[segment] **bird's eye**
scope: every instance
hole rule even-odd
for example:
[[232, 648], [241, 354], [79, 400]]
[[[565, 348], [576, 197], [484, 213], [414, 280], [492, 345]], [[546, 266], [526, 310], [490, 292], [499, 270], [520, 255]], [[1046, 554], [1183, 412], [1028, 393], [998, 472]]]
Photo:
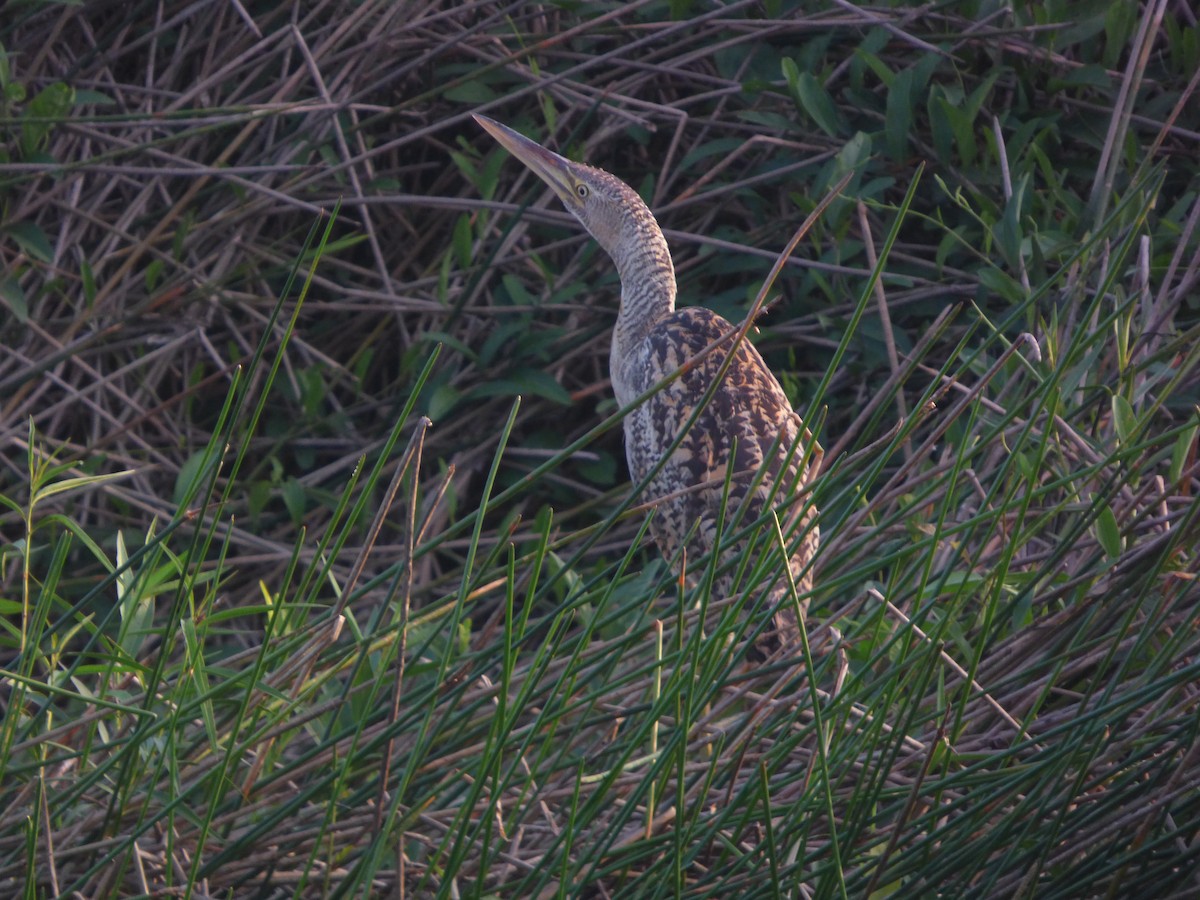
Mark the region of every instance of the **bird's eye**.
[[576, 185], [575, 191], [579, 199], [586, 199], [589, 194], [589, 189], [587, 185], [582, 183]]

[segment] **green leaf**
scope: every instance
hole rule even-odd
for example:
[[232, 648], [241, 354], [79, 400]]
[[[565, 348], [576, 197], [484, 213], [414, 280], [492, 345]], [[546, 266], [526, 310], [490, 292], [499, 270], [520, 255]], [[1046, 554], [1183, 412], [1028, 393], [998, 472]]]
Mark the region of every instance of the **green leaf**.
[[746, 122], [782, 131], [786, 131], [796, 126], [794, 120], [776, 113], [754, 110], [743, 110], [736, 113], [737, 118]]
[[594, 458], [583, 457], [577, 460], [575, 464], [581, 476], [598, 485], [607, 488], [616, 484], [618, 468], [615, 457], [607, 453], [597, 453]]
[[36, 503], [51, 497], [85, 487], [89, 487], [121, 479], [134, 474], [136, 470], [128, 469], [106, 474], [77, 476], [68, 477], [58, 481], [38, 487], [34, 492], [31, 502]]
[[1173, 445], [1169, 473], [1169, 480], [1172, 485], [1181, 486], [1181, 481], [1184, 468], [1192, 454], [1197, 438], [1197, 432], [1200, 431], [1200, 426], [1193, 425], [1180, 433]]
[[1105, 506], [1098, 515], [1095, 525], [1096, 536], [1107, 556], [1111, 559], [1119, 558], [1123, 549], [1120, 531], [1116, 518], [1110, 507]]
[[1106, 68], [1116, 68], [1120, 61], [1120, 56], [1131, 36], [1136, 23], [1138, 10], [1137, 4], [1116, 2], [1109, 5], [1104, 17], [1105, 43], [1103, 63]]
[[24, 154], [28, 157], [42, 148], [52, 128], [66, 119], [74, 99], [74, 89], [60, 81], [47, 86], [31, 100], [22, 116], [21, 143]]
[[870, 158], [873, 148], [873, 144], [869, 135], [860, 131], [845, 143], [839, 152], [834, 170], [834, 180], [847, 172], [859, 170]]
[[1119, 439], [1122, 444], [1127, 444], [1131, 442], [1137, 433], [1137, 417], [1129, 401], [1121, 395], [1114, 394], [1111, 401], [1114, 425]]
[[1002, 215], [999, 221], [993, 230], [997, 246], [1010, 266], [1015, 267], [1020, 263], [1023, 238], [1022, 220], [1023, 210], [1023, 202], [1027, 195], [1029, 173], [1025, 172], [1019, 177]]
[[528, 333], [528, 322], [523, 319], [516, 319], [494, 327], [479, 351], [480, 364], [485, 367], [496, 365], [507, 366], [512, 359], [516, 358], [513, 352], [513, 343], [520, 340], [522, 336]]
[[147, 293], [153, 293], [161, 281], [164, 266], [163, 262], [160, 258], [156, 258], [149, 263], [144, 271], [144, 281]]
[[889, 155], [893, 159], [899, 161], [906, 156], [908, 144], [908, 138], [913, 122], [913, 103], [912, 88], [914, 80], [914, 71], [905, 69], [893, 77], [891, 87], [887, 95], [885, 122], [886, 142]]
[[879, 58], [877, 54], [869, 50], [864, 46], [860, 46], [854, 51], [855, 59], [865, 64], [890, 92], [896, 76], [884, 61]]
[[14, 275], [7, 275], [0, 278], [0, 299], [12, 312], [19, 323], [26, 324], [29, 320], [28, 304], [23, 290]]
[[831, 136], [836, 137], [843, 131], [836, 107], [829, 95], [813, 75], [807, 72], [801, 73], [793, 60], [785, 57], [780, 64], [793, 99], [799, 109], [815, 122], [821, 129]]
[[1067, 88], [1107, 89], [1110, 83], [1110, 77], [1104, 66], [1092, 63], [1070, 69], [1059, 78], [1051, 80], [1050, 87], [1057, 92]]
[[205, 448], [194, 452], [188, 457], [180, 468], [176, 477], [173, 493], [173, 501], [176, 506], [182, 505], [185, 501], [195, 480], [201, 472], [206, 452]]
[[462, 214], [456, 219], [452, 236], [452, 245], [459, 268], [467, 269], [471, 267], [473, 260], [473, 236], [470, 217], [466, 214]]
[[306, 492], [304, 487], [296, 478], [288, 478], [282, 485], [282, 498], [294, 525], [300, 525], [303, 521], [306, 508]]
[[86, 303], [90, 310], [93, 306], [97, 290], [94, 273], [86, 258], [81, 260], [80, 267], [80, 277]]
[[42, 526], [53, 524], [60, 526], [71, 534], [84, 545], [96, 560], [110, 574], [114, 569], [113, 564], [92, 537], [85, 531], [83, 526], [70, 517], [55, 513], [48, 516], [41, 522]]
[[86, 105], [109, 106], [113, 106], [117, 103], [113, 98], [108, 95], [98, 91], [87, 89], [77, 89], [72, 103], [76, 106]]
[[[120, 646], [130, 659], [136, 659], [147, 639], [153, 631], [154, 609], [154, 595], [138, 588], [144, 588], [138, 572], [131, 568], [125, 568], [117, 577], [116, 582], [120, 616], [122, 624], [119, 639]], [[117, 544], [116, 567], [121, 568], [129, 562], [122, 531], [117, 531]]]
[[418, 341], [445, 345], [454, 350], [473, 363], [478, 364], [479, 360], [477, 352], [457, 337], [445, 331], [430, 330], [417, 336]]
[[[206, 696], [211, 689], [206, 669], [202, 642], [194, 619], [188, 615], [180, 619], [180, 631], [183, 636], [186, 654], [185, 661], [185, 670], [190, 676], [190, 680], [194, 685], [194, 696]], [[214, 711], [211, 699], [206, 699], [200, 705], [201, 715], [212, 750], [220, 748], [221, 744], [217, 731]]]
[[272, 495], [273, 486], [269, 481], [259, 480], [251, 483], [246, 489], [247, 508], [252, 516], [257, 516], [264, 510]]
[[943, 88], [939, 85], [934, 85], [929, 94], [927, 105], [927, 111], [932, 137], [932, 141], [937, 159], [944, 164], [949, 164], [952, 160], [954, 134], [947, 108], [948, 105], [943, 92]]
[[511, 373], [505, 378], [495, 379], [470, 390], [467, 395], [472, 398], [481, 398], [501, 396], [531, 395], [540, 396], [563, 405], [569, 405], [571, 401], [570, 395], [549, 373], [536, 369], [523, 369]]
[[959, 109], [944, 99], [939, 99], [940, 114], [948, 125], [960, 158], [964, 164], [970, 164], [976, 156], [976, 144], [972, 120]]
[[973, 163], [977, 154], [976, 122], [981, 108], [1002, 70], [994, 68], [977, 88], [972, 92], [964, 107], [957, 131], [960, 153], [965, 164], [969, 165]]
[[5, 229], [23, 251], [31, 257], [43, 263], [50, 263], [53, 258], [53, 250], [44, 232], [34, 223], [28, 221], [14, 222]]
[[451, 87], [444, 91], [443, 95], [445, 99], [453, 102], [474, 105], [486, 103], [496, 99], [497, 95], [492, 89], [479, 80], [473, 80]]
[[441, 384], [434, 388], [430, 395], [427, 412], [428, 417], [435, 423], [439, 422], [451, 412], [458, 403], [461, 396], [460, 392], [450, 384]]
[[512, 274], [503, 274], [501, 281], [513, 305], [534, 307], [538, 305], [536, 298], [531, 295], [525, 287], [523, 282]]
[[1025, 290], [1022, 285], [1002, 271], [996, 268], [989, 267], [980, 270], [978, 278], [981, 284], [1014, 304], [1022, 302], [1025, 298]]
[[540, 396], [560, 405], [567, 406], [571, 404], [571, 396], [554, 377], [544, 371], [536, 369], [526, 369], [513, 374], [512, 380], [519, 389], [520, 393]]
[[466, 179], [480, 192], [484, 199], [491, 199], [494, 192], [495, 185], [486, 186], [481, 184], [479, 169], [472, 158], [466, 154], [455, 150], [449, 150], [449, 156]]
[[947, 230], [940, 240], [935, 253], [935, 263], [939, 271], [943, 268], [949, 255], [953, 252], [962, 248], [963, 242], [963, 238], [957, 231], [951, 230]]
[[9, 82], [11, 78], [11, 69], [8, 59], [8, 53], [5, 51], [4, 44], [0, 41], [0, 87], [6, 86]]
[[177, 261], [184, 259], [184, 253], [188, 238], [195, 223], [196, 214], [194, 210], [188, 209], [179, 219], [176, 226], [173, 230], [172, 245], [172, 258]]
[[341, 238], [327, 241], [319, 248], [313, 248], [302, 255], [301, 259], [307, 264], [322, 256], [329, 256], [342, 250], [351, 248], [368, 240], [368, 236], [364, 234], [350, 234]]

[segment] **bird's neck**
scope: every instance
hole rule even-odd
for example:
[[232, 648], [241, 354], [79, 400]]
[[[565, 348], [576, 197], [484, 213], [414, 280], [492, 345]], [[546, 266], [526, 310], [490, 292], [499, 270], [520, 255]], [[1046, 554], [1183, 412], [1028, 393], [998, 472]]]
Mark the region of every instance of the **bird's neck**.
[[618, 269], [622, 286], [620, 310], [614, 332], [609, 368], [619, 404], [625, 405], [649, 387], [637, 375], [644, 364], [641, 360], [644, 341], [654, 325], [675, 310], [676, 284], [672, 260], [664, 237], [647, 209], [648, 218], [634, 239], [624, 242], [624, 252], [612, 254]]

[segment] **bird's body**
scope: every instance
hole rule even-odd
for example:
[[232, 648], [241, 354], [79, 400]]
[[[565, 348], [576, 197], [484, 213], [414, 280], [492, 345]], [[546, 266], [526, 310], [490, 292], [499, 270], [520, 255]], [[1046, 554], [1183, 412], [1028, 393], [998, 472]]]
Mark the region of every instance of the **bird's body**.
[[[665, 558], [679, 557], [681, 542], [687, 537], [686, 559], [694, 563], [719, 541], [724, 507], [724, 534], [755, 521], [771, 506], [784, 506], [779, 515], [786, 535], [799, 523], [802, 547], [789, 556], [789, 565], [804, 607], [812, 587], [811, 560], [818, 534], [810, 512], [800, 523], [796, 516], [806, 511], [803, 498], [796, 495], [810, 479], [811, 438], [776, 381], [752, 344], [741, 341], [720, 384], [670, 456], [646, 487], [647, 501], [659, 501], [650, 529]], [[635, 397], [671, 376], [681, 366], [708, 351], [701, 361], [636, 407], [625, 419], [626, 452], [632, 479], [641, 483], [686, 426], [725, 361], [736, 329], [709, 309], [689, 308], [665, 316], [646, 336], [636, 366], [645, 379]], [[768, 600], [774, 614], [777, 641], [767, 640], [765, 646], [794, 645], [799, 638], [798, 623], [786, 581], [777, 578]], [[735, 573], [727, 573], [716, 582], [718, 592], [728, 594]], [[768, 537], [759, 546], [772, 546]]]
[[[645, 499], [657, 506], [650, 529], [664, 557], [694, 563], [709, 552], [735, 522], [748, 526], [776, 506], [784, 533], [797, 536], [788, 561], [802, 604], [797, 611], [785, 579], [777, 577], [767, 599], [774, 612], [774, 628], [761, 646], [794, 647], [799, 638], [798, 612], [803, 614], [812, 587], [811, 562], [819, 540], [814, 511], [802, 494], [819, 467], [821, 451], [790, 404], [779, 383], [751, 343], [736, 339], [737, 329], [720, 316], [704, 308], [675, 309], [676, 282], [667, 243], [655, 219], [636, 192], [608, 172], [564, 159], [489, 119], [475, 117], [507, 149], [549, 184], [609, 254], [621, 275], [622, 297], [610, 358], [611, 378], [618, 403], [624, 408], [658, 385], [663, 386], [627, 414], [624, 424], [627, 460], [635, 484], [645, 480], [670, 450], [669, 456], [646, 486]], [[735, 574], [726, 572], [715, 582], [714, 593], [729, 594]], [[711, 397], [684, 435], [679, 438], [707, 394]], [[713, 387], [732, 349], [733, 356], [718, 385]]]

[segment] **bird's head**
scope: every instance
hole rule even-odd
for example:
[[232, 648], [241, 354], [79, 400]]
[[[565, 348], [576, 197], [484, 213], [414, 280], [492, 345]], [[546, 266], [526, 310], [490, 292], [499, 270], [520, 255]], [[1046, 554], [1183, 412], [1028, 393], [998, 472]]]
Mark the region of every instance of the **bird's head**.
[[569, 212], [573, 214], [614, 259], [618, 259], [623, 248], [635, 243], [643, 233], [646, 221], [654, 222], [650, 212], [636, 192], [619, 179], [600, 169], [571, 161], [544, 148], [513, 130], [485, 116], [474, 115], [475, 120], [504, 147], [551, 188]]

